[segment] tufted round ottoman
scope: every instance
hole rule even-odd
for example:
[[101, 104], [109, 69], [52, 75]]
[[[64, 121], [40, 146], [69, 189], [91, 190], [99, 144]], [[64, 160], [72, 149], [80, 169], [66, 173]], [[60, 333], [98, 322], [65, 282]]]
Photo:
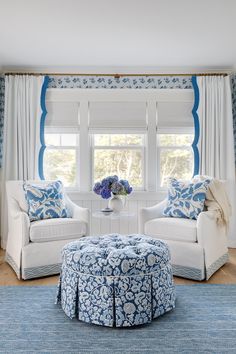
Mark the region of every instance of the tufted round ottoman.
[[174, 308], [175, 304], [175, 295], [168, 246], [161, 241], [153, 239], [147, 236], [139, 235], [122, 236], [118, 234], [114, 234], [97, 237], [86, 237], [66, 245], [63, 250], [63, 259], [56, 303], [60, 303], [66, 315], [72, 318], [77, 316], [79, 320], [100, 325], [120, 327], [138, 325], [151, 322], [155, 318]]

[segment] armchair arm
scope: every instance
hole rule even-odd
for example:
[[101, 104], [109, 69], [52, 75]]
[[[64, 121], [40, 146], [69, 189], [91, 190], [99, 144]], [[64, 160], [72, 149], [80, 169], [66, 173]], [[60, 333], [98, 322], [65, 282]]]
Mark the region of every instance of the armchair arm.
[[227, 258], [228, 250], [227, 246], [227, 242], [226, 227], [217, 224], [215, 217], [214, 211], [206, 211], [200, 213], [197, 220], [197, 239], [198, 243], [204, 250], [205, 263], [207, 279], [211, 276], [210, 272], [212, 267], [215, 262], [219, 263], [221, 258]]
[[139, 226], [139, 233], [144, 233], [144, 226], [147, 221], [157, 218], [163, 217], [163, 211], [166, 205], [167, 200], [166, 199], [161, 202], [151, 207], [141, 208], [139, 211], [139, 220], [138, 218]]
[[29, 237], [30, 221], [28, 215], [20, 209], [19, 204], [12, 198], [8, 198], [8, 235], [6, 251], [6, 259], [11, 265], [17, 274], [19, 279], [21, 275], [21, 260], [22, 248], [29, 243]]
[[[9, 231], [8, 231], [11, 236], [17, 236], [17, 239], [20, 239], [22, 247], [28, 244], [30, 241], [29, 237], [30, 221], [28, 216], [27, 213], [21, 211], [21, 212], [18, 213], [14, 215], [15, 216], [11, 218], [11, 223], [9, 220]], [[8, 237], [9, 239], [9, 234]]]
[[77, 219], [86, 223], [87, 225], [87, 235], [89, 235], [90, 229], [90, 211], [88, 208], [84, 208], [79, 206], [70, 200], [68, 196], [66, 198], [67, 207], [68, 206], [72, 215], [72, 218]]
[[28, 214], [20, 209], [20, 207], [18, 203], [15, 199], [11, 198], [10, 197], [10, 201], [8, 198], [8, 243], [12, 240], [14, 240], [14, 243], [20, 243], [21, 247], [23, 247], [29, 243], [29, 234], [30, 222]]

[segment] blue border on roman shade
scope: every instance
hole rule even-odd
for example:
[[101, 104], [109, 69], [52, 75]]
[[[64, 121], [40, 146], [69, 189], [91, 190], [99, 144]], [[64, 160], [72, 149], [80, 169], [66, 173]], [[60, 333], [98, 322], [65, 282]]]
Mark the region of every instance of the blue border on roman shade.
[[44, 133], [46, 114], [47, 116], [46, 101], [46, 91], [48, 86], [49, 80], [49, 76], [45, 76], [44, 79], [43, 85], [42, 86], [40, 102], [41, 106], [42, 113], [40, 123], [40, 140], [41, 146], [39, 151], [38, 164], [38, 171], [40, 179], [44, 180], [43, 161], [44, 152], [46, 147], [45, 142]]
[[194, 169], [193, 176], [198, 175], [199, 173], [199, 156], [198, 143], [199, 139], [200, 131], [199, 117], [197, 112], [199, 105], [199, 90], [197, 82], [197, 78], [196, 76], [192, 76], [192, 82], [194, 93], [194, 103], [192, 111], [192, 113], [194, 121], [194, 133], [195, 131], [194, 137], [193, 144], [192, 142], [192, 147], [194, 155]]

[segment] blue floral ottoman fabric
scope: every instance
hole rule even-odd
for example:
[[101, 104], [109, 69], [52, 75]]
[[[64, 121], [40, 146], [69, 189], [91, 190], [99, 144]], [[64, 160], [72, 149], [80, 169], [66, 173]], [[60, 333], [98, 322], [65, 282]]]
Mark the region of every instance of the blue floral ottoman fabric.
[[175, 294], [168, 246], [163, 242], [144, 235], [132, 235], [124, 236], [115, 234], [96, 237], [86, 237], [66, 245], [63, 250], [63, 260], [56, 303], [60, 303], [66, 315], [72, 318], [77, 316], [79, 320], [100, 325], [121, 327], [139, 325], [151, 322], [155, 318], [174, 308], [175, 304]]

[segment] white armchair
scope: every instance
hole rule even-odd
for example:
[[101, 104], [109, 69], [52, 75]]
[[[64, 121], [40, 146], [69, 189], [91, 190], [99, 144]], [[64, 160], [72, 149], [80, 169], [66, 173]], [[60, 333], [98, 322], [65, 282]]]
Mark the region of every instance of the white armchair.
[[163, 216], [163, 211], [168, 200], [165, 200], [154, 206], [141, 209], [139, 217], [139, 232], [162, 240], [168, 244], [170, 249], [172, 266], [174, 275], [197, 280], [207, 280], [223, 265], [228, 261], [228, 254], [226, 230], [225, 226], [218, 226], [214, 216], [214, 212], [206, 211], [200, 213], [197, 220], [193, 220], [180, 218], [166, 217]]
[[[8, 212], [8, 236], [6, 252], [6, 260], [16, 272], [18, 278], [28, 279], [60, 273], [61, 259], [61, 251], [64, 245], [69, 242], [89, 234], [90, 217], [90, 213], [88, 209], [80, 207], [71, 201], [67, 195], [65, 195], [66, 201], [66, 205], [70, 212], [73, 218], [66, 218], [50, 219], [30, 222], [27, 212], [28, 208], [23, 188], [23, 181], [7, 181], [6, 185]], [[28, 181], [40, 185], [48, 184], [50, 181]]]

